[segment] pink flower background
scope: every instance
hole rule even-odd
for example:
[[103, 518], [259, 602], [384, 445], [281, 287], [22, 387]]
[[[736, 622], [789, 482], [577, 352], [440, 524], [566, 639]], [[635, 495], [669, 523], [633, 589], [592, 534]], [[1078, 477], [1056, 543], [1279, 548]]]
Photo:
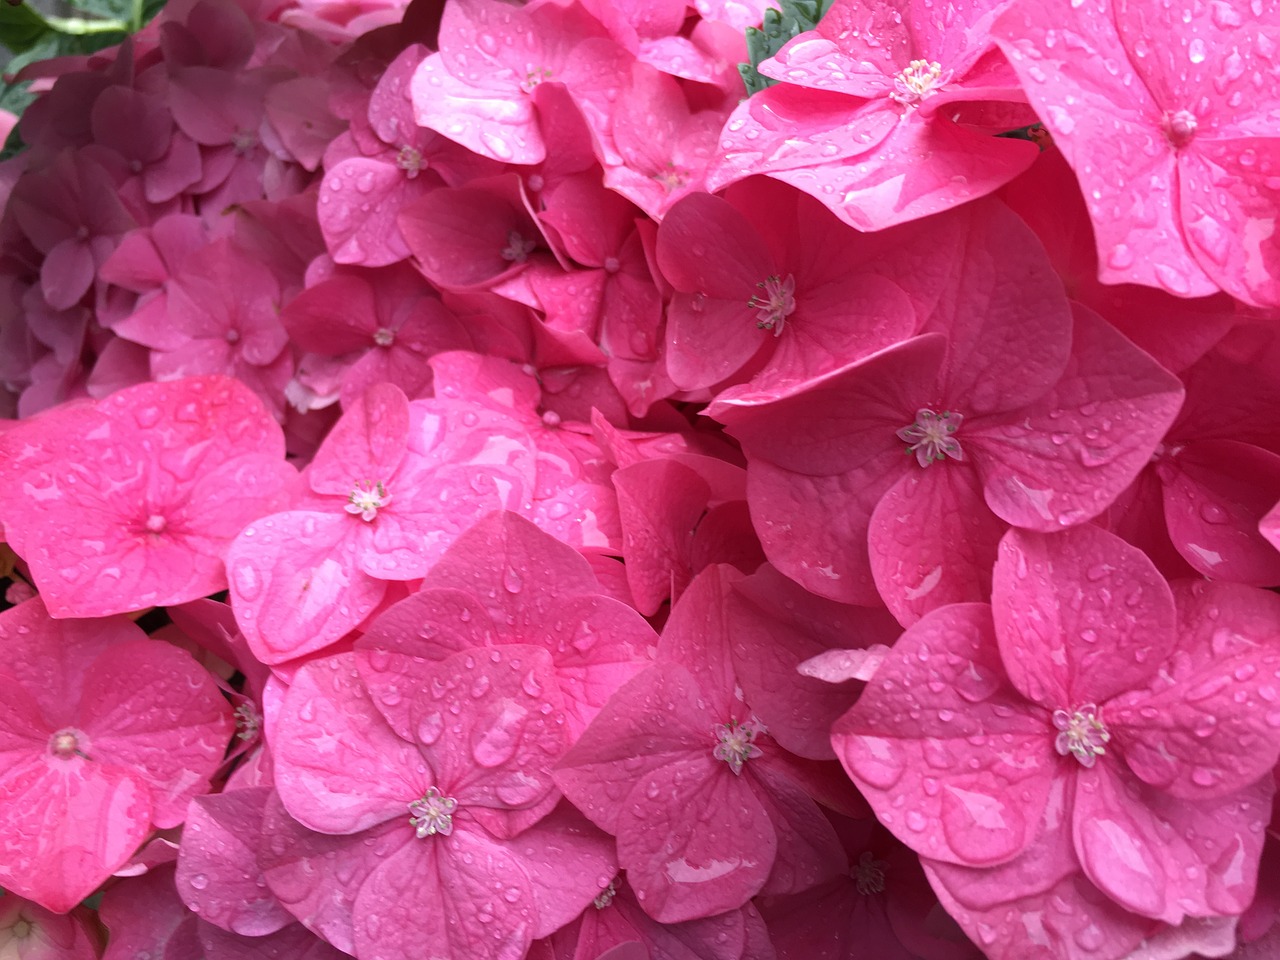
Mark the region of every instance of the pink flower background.
[[0, 645], [0, 956], [36, 960], [981, 960], [1273, 960], [1280, 952], [1280, 210], [1280, 13], [1257, 0], [839, 0], [758, 66], [769, 85], [744, 97], [745, 30], [777, 19], [761, 0], [367, 0], [176, 0], [123, 46], [27, 68], [39, 95], [15, 128], [25, 148], [0, 165]]

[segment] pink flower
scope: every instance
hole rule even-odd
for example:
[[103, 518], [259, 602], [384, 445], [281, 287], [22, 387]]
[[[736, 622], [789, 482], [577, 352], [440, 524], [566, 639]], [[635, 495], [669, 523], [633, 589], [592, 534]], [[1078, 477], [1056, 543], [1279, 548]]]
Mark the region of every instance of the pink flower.
[[[605, 887], [616, 868], [606, 839], [565, 806], [554, 810], [556, 795], [548, 768], [564, 751], [566, 735], [549, 653], [532, 646], [504, 646], [460, 652], [435, 665], [422, 685], [406, 689], [390, 706], [404, 702], [409, 709], [389, 717], [380, 712], [385, 699], [366, 690], [351, 653], [310, 662], [298, 671], [283, 703], [274, 742], [277, 787], [285, 807], [299, 824], [275, 826], [281, 815], [267, 811], [267, 878], [282, 900], [308, 923], [321, 922], [330, 941], [369, 960], [389, 960], [409, 952], [490, 960], [522, 956], [534, 938], [547, 935], [570, 921]], [[323, 892], [315, 901], [307, 900], [307, 887]]]
[[1201, 296], [1220, 288], [1247, 302], [1267, 306], [1280, 305], [1280, 254], [1272, 226], [1280, 205], [1274, 180], [1280, 157], [1273, 119], [1276, 106], [1267, 78], [1280, 31], [1275, 7], [1256, 5], [1251, 13], [1227, 3], [1212, 3], [1188, 10], [1089, 0], [1058, 11], [1033, 3], [1015, 3], [992, 30], [1029, 96], [1077, 175], [1094, 223], [1102, 282], [1130, 282], [1162, 287], [1179, 296]]
[[729, 654], [730, 638], [724, 607], [728, 589], [726, 568], [710, 567], [693, 582], [672, 611], [659, 648], [659, 661], [616, 693], [556, 769], [556, 781], [567, 796], [592, 821], [618, 838], [618, 859], [646, 912], [663, 923], [676, 923], [737, 909], [758, 893], [791, 893], [818, 882], [838, 853], [830, 827], [806, 791], [807, 771], [772, 740], [737, 686]]
[[902, 340], [916, 331], [919, 321], [913, 300], [902, 287], [920, 285], [918, 278], [878, 275], [885, 259], [880, 250], [939, 243], [930, 231], [899, 233], [878, 248], [869, 245], [809, 197], [793, 189], [758, 179], [728, 189], [724, 198], [695, 193], [673, 206], [658, 229], [657, 262], [676, 292], [668, 311], [667, 367], [674, 382], [685, 390], [740, 382], [750, 370], [752, 390], [767, 391], [815, 377]]
[[748, 499], [766, 554], [779, 569], [819, 596], [872, 605], [880, 595], [904, 626], [942, 603], [985, 598], [996, 545], [1007, 524], [1047, 531], [1080, 523], [1101, 513], [1146, 464], [1182, 402], [1180, 383], [1084, 307], [1070, 308], [1057, 279], [1028, 230], [1001, 206], [978, 202], [946, 218], [934, 218], [932, 262], [954, 262], [954, 272], [936, 286], [921, 284], [916, 294], [929, 305], [922, 335], [784, 391], [737, 392], [709, 408], [741, 440], [748, 458]]
[[354, 404], [328, 435], [303, 476], [308, 488], [291, 510], [266, 517], [246, 527], [228, 551], [227, 566], [236, 620], [257, 658], [275, 664], [326, 647], [357, 626], [382, 602], [389, 582], [420, 579], [456, 537], [481, 515], [521, 499], [533, 481], [527, 434], [516, 422], [473, 404], [434, 400], [408, 401], [398, 387], [380, 383]]
[[973, 905], [981, 895], [963, 877], [986, 883], [983, 871], [994, 868], [987, 907], [1045, 894], [1058, 879], [1079, 873], [1078, 884], [1090, 884], [1128, 913], [1175, 925], [1187, 917], [1238, 915], [1252, 901], [1264, 818], [1274, 786], [1268, 774], [1280, 753], [1280, 646], [1273, 635], [1280, 602], [1270, 594], [1234, 585], [1199, 583], [1172, 592], [1146, 556], [1098, 527], [1082, 526], [1054, 536], [1013, 530], [1003, 538], [994, 576], [993, 604], [954, 604], [931, 613], [903, 635], [854, 708], [836, 724], [832, 740], [846, 768], [885, 825], [922, 856], [938, 862], [938, 877], [952, 895]]
[[154, 827], [168, 828], [183, 823], [189, 799], [206, 789], [232, 734], [231, 710], [212, 678], [185, 652], [150, 638], [125, 618], [52, 621], [39, 598], [0, 613], [0, 635], [7, 654], [0, 678], [5, 694], [0, 707], [0, 884], [56, 912], [67, 912], [122, 866]]
[[98, 616], [193, 600], [225, 588], [224, 554], [243, 524], [281, 505], [284, 485], [296, 474], [285, 462], [282, 431], [246, 387], [225, 377], [205, 377], [129, 388], [97, 403], [63, 407], [0, 436], [0, 472], [5, 478], [0, 510], [11, 545], [27, 560], [46, 605], [54, 616]]
[[555, 684], [563, 698], [564, 720], [572, 740], [582, 734], [614, 692], [648, 665], [657, 639], [651, 627], [630, 607], [605, 595], [587, 561], [575, 550], [512, 513], [502, 512], [485, 517], [464, 533], [430, 570], [418, 591], [380, 614], [354, 646], [362, 674], [388, 716], [402, 716], [404, 691], [420, 688], [437, 662], [458, 651], [504, 644], [530, 644], [545, 647], [552, 657]]
[[426, 57], [412, 79], [411, 91], [418, 124], [436, 130], [480, 155], [513, 164], [539, 164], [547, 154], [536, 105], [536, 89], [543, 83], [564, 83], [596, 135], [605, 128], [630, 57], [606, 35], [604, 28], [576, 4], [539, 4], [527, 10], [494, 0], [457, 0], [446, 5], [440, 27], [439, 52]]
[[740, 103], [722, 134], [720, 158], [707, 179], [713, 189], [760, 172], [814, 195], [845, 222], [863, 230], [875, 230], [927, 216], [991, 192], [1030, 166], [1039, 152], [1031, 143], [991, 135], [1026, 125], [1032, 119], [1012, 69], [991, 43], [990, 25], [999, 3], [950, 4], [939, 10], [928, 0], [836, 0], [815, 29], [798, 35], [761, 66], [761, 72], [782, 82]]

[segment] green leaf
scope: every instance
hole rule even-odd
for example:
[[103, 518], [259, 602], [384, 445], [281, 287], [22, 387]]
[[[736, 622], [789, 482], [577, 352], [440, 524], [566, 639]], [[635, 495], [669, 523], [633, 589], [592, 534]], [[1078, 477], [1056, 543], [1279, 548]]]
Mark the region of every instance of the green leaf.
[[773, 56], [791, 39], [801, 33], [814, 29], [830, 7], [834, 0], [779, 0], [780, 9], [766, 8], [761, 27], [746, 29], [746, 39], [750, 62], [739, 64], [738, 68], [749, 96], [778, 82], [759, 73], [758, 67], [761, 62]]
[[30, 49], [52, 29], [42, 16], [26, 4], [11, 5], [7, 2], [0, 2], [0, 43], [15, 53], [21, 53]]

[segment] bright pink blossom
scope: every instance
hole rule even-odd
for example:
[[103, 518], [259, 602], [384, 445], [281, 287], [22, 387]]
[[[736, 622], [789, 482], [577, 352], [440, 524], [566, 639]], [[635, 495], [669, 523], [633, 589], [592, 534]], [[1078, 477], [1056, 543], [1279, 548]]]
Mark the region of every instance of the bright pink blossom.
[[1275, 135], [1276, 102], [1268, 78], [1280, 31], [1276, 8], [1261, 3], [1246, 9], [1222, 1], [1185, 9], [1132, 2], [1083, 1], [1061, 10], [1034, 3], [1015, 3], [992, 30], [1029, 96], [1077, 175], [1095, 227], [1101, 280], [1159, 286], [1179, 296], [1201, 296], [1221, 288], [1247, 303], [1280, 305], [1280, 253], [1273, 225], [1280, 207], [1275, 178], [1280, 166], [1280, 140]]
[[409, 403], [398, 387], [383, 383], [371, 389], [332, 429], [304, 474], [307, 488], [288, 511], [268, 516], [246, 527], [227, 553], [227, 565], [236, 619], [252, 650], [263, 662], [278, 663], [328, 646], [362, 622], [383, 601], [388, 582], [420, 579], [468, 524], [491, 510], [521, 502], [533, 478], [526, 431], [511, 419], [466, 402], [423, 400]]
[[992, 135], [1023, 126], [1032, 119], [1012, 69], [992, 44], [989, 28], [1000, 3], [949, 4], [939, 11], [930, 0], [836, 0], [815, 29], [798, 35], [761, 66], [761, 72], [782, 82], [740, 103], [722, 133], [720, 158], [707, 180], [715, 188], [760, 172], [813, 194], [845, 222], [863, 230], [875, 230], [927, 216], [991, 192], [1029, 167], [1039, 152], [1031, 143]]
[[[533, 939], [548, 935], [578, 914], [608, 883], [616, 868], [606, 839], [565, 806], [553, 811], [555, 791], [548, 768], [564, 750], [566, 735], [549, 653], [527, 645], [462, 651], [435, 665], [423, 684], [403, 691], [389, 706], [404, 702], [409, 709], [389, 718], [380, 711], [388, 697], [369, 695], [351, 653], [308, 663], [298, 671], [283, 704], [276, 739], [276, 784], [286, 808], [301, 824], [281, 845], [268, 841], [268, 880], [287, 905], [294, 901], [300, 867], [350, 907], [345, 923], [349, 938], [329, 938], [365, 958], [389, 960], [413, 949], [431, 955], [493, 960], [522, 956]], [[328, 859], [336, 873], [316, 878], [317, 867]], [[336, 901], [331, 895], [322, 910], [332, 913]]]
[[440, 28], [439, 52], [426, 57], [412, 79], [411, 91], [418, 124], [435, 130], [483, 156], [514, 164], [537, 164], [548, 155], [539, 123], [536, 90], [543, 83], [564, 84], [594, 131], [604, 130], [630, 57], [608, 37], [603, 27], [577, 4], [538, 4], [526, 10], [495, 0], [456, 0], [446, 5]]
[[0, 635], [7, 655], [0, 676], [5, 695], [0, 704], [0, 881], [6, 889], [57, 912], [69, 911], [126, 862], [154, 827], [168, 828], [182, 823], [190, 798], [205, 790], [232, 733], [231, 709], [211, 677], [185, 652], [149, 638], [126, 618], [54, 621], [37, 597], [0, 614]]
[[740, 694], [729, 653], [731, 638], [724, 611], [729, 576], [722, 567], [710, 567], [695, 580], [676, 605], [664, 631], [657, 664], [639, 675], [613, 696], [556, 770], [556, 780], [567, 797], [597, 825], [618, 837], [618, 860], [647, 913], [665, 923], [681, 922], [736, 909], [758, 893], [792, 893], [823, 879], [837, 850], [834, 836], [785, 751], [778, 746]]
[[615, 691], [647, 666], [658, 638], [636, 611], [605, 595], [588, 563], [578, 552], [509, 511], [485, 517], [465, 532], [431, 569], [417, 592], [380, 614], [356, 643], [358, 661], [367, 686], [382, 699], [384, 713], [405, 723], [405, 692], [422, 686], [437, 662], [461, 650], [504, 644], [531, 644], [543, 647], [551, 654], [555, 683], [563, 698], [565, 722], [572, 740], [584, 731]]
[[1180, 383], [1083, 306], [1072, 309], [1028, 229], [1002, 207], [981, 202], [933, 223], [938, 244], [931, 259], [954, 264], [953, 272], [938, 287], [921, 335], [784, 392], [741, 393], [709, 409], [742, 441], [748, 457], [748, 500], [767, 555], [778, 568], [816, 594], [847, 602], [876, 603], [872, 584], [904, 625], [944, 602], [985, 599], [996, 544], [1007, 524], [1048, 531], [1084, 522], [1103, 511], [1147, 462], [1182, 402]]
[[[1275, 596], [1235, 585], [1199, 583], [1172, 592], [1146, 556], [1104, 531], [1086, 525], [1054, 536], [1013, 530], [1003, 538], [994, 576], [993, 605], [959, 604], [936, 610], [904, 633], [854, 708], [835, 727], [832, 741], [851, 775], [886, 826], [921, 855], [939, 862], [943, 885], [966, 902], [997, 892], [988, 905], [1047, 894], [1053, 884], [1074, 874], [1129, 913], [1166, 923], [1239, 914], [1252, 900], [1261, 845], [1260, 822], [1274, 788], [1269, 772], [1280, 752], [1280, 711], [1275, 710], [1280, 653], [1273, 630], [1280, 608]], [[995, 868], [988, 893], [978, 893], [961, 875], [983, 882], [987, 868]], [[966, 868], [954, 883], [945, 879], [951, 864]]]
[[11, 544], [26, 558], [50, 612], [56, 616], [98, 616], [193, 600], [225, 588], [224, 553], [244, 523], [278, 507], [294, 470], [284, 462], [282, 431], [246, 386], [221, 376], [131, 387], [95, 404], [64, 407], [7, 432], [0, 439], [4, 491], [0, 492], [0, 513]]

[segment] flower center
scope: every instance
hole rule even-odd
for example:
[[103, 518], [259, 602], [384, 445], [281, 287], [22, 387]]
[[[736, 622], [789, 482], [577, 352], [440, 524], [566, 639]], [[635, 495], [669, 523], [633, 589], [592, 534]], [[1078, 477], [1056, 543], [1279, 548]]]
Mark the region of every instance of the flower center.
[[259, 141], [256, 132], [245, 129], [241, 129], [234, 133], [231, 140], [234, 152], [240, 155], [244, 155], [258, 145]]
[[520, 85], [521, 90], [527, 94], [531, 93], [536, 87], [542, 83], [552, 79], [552, 73], [550, 69], [544, 66], [538, 67], [530, 71]]
[[908, 444], [907, 453], [914, 453], [920, 466], [927, 467], [933, 462], [949, 457], [961, 461], [965, 458], [960, 443], [953, 436], [958, 430], [963, 420], [962, 414], [949, 411], [937, 413], [927, 408], [920, 408], [914, 422], [896, 432], [896, 436]]
[[1071, 713], [1061, 709], [1055, 711], [1052, 717], [1053, 726], [1059, 731], [1055, 741], [1055, 749], [1061, 756], [1074, 755], [1081, 765], [1087, 768], [1093, 767], [1097, 757], [1106, 753], [1105, 745], [1110, 741], [1110, 735], [1102, 721], [1099, 709], [1094, 703], [1082, 705]]
[[384, 484], [380, 481], [373, 483], [365, 480], [357, 483], [349, 496], [349, 503], [345, 505], [345, 511], [353, 515], [359, 515], [365, 522], [372, 522], [376, 517], [378, 509], [386, 506], [391, 501], [391, 496], [386, 490]]
[[885, 888], [886, 874], [889, 864], [885, 861], [876, 860], [869, 851], [864, 851], [858, 862], [851, 871], [851, 875], [858, 893], [862, 895], [878, 894], [883, 892]]
[[261, 725], [261, 719], [253, 703], [245, 702], [236, 708], [233, 714], [236, 731], [235, 737], [244, 741], [252, 740], [258, 735]]
[[523, 263], [537, 246], [536, 241], [526, 239], [514, 229], [507, 233], [507, 245], [500, 254], [503, 259], [514, 263]]
[[615, 877], [609, 884], [607, 888], [600, 893], [593, 901], [594, 908], [601, 910], [609, 906], [616, 895], [617, 891], [616, 886], [617, 878]]
[[726, 724], [718, 724], [712, 729], [718, 741], [713, 751], [714, 758], [726, 762], [735, 775], [740, 775], [747, 760], [762, 756], [762, 751], [754, 742], [757, 735], [765, 731], [763, 725], [753, 718], [742, 725], [733, 720]]
[[1166, 137], [1175, 148], [1180, 148], [1188, 145], [1195, 136], [1198, 124], [1196, 116], [1188, 110], [1183, 109], [1175, 111], [1166, 111], [1161, 120], [1161, 127]]
[[780, 336], [788, 316], [794, 312], [796, 304], [794, 299], [795, 281], [793, 275], [788, 274], [785, 280], [774, 274], [756, 285], [763, 290], [763, 295], [754, 295], [748, 302], [748, 307], [757, 310], [757, 328], [771, 330], [775, 337]]
[[423, 165], [423, 155], [417, 148], [406, 144], [399, 149], [396, 159], [396, 166], [406, 172], [406, 179], [414, 179], [420, 171]]
[[165, 531], [167, 524], [167, 520], [163, 515], [155, 514], [150, 514], [145, 522], [145, 526], [148, 531], [153, 534], [159, 534]]
[[890, 98], [903, 105], [914, 106], [937, 93], [952, 79], [953, 71], [949, 70], [944, 71], [938, 62], [919, 59], [913, 61], [894, 78], [894, 91], [889, 94]]
[[651, 177], [657, 182], [669, 193], [681, 188], [686, 184], [690, 175], [689, 171], [668, 161], [665, 167]]
[[87, 755], [81, 747], [81, 739], [82, 735], [79, 731], [69, 728], [65, 728], [54, 733], [51, 737], [49, 743], [50, 752], [55, 756], [65, 759], [69, 759], [75, 755], [87, 759]]
[[419, 839], [436, 834], [450, 836], [453, 830], [452, 815], [457, 809], [457, 800], [443, 796], [436, 786], [432, 786], [426, 792], [423, 797], [408, 804], [411, 815], [410, 824], [415, 827], [416, 835]]
[[389, 347], [394, 342], [395, 334], [393, 330], [384, 327], [378, 329], [373, 336], [375, 344], [382, 347]]

